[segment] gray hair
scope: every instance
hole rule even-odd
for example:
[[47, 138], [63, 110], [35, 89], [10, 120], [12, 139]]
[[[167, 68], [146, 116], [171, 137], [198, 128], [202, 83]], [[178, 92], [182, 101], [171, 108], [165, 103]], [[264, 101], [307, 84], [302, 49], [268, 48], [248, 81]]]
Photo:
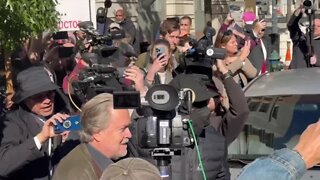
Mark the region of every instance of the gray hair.
[[81, 142], [88, 142], [92, 141], [92, 135], [98, 132], [107, 128], [108, 122], [110, 118], [110, 112], [112, 108], [113, 110], [113, 97], [111, 94], [107, 93], [101, 93], [90, 100], [82, 107], [81, 118], [81, 128], [82, 128], [79, 133]]

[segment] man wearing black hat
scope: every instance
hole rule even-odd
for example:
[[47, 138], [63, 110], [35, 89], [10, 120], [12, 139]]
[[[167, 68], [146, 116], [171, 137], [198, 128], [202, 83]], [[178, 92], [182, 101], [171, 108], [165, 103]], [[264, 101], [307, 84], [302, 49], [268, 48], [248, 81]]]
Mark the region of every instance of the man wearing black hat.
[[[209, 79], [207, 75], [197, 74], [179, 74], [169, 83], [178, 90], [192, 90], [193, 97], [192, 111], [189, 117], [185, 118], [192, 120], [192, 124], [199, 143], [199, 147], [204, 169], [207, 179], [222, 180], [230, 179], [230, 174], [227, 162], [227, 147], [240, 133], [247, 118], [249, 111], [243, 91], [237, 83], [233, 80], [232, 76], [228, 71], [222, 60], [217, 60], [217, 66], [222, 75], [222, 82], [226, 90], [228, 96], [230, 107], [226, 108], [221, 105], [223, 100], [211, 78]], [[171, 160], [171, 175], [170, 179], [175, 180], [196, 180], [203, 179], [201, 171], [200, 163], [197, 158], [197, 152], [196, 148], [186, 147], [181, 150], [181, 156], [173, 156]], [[144, 149], [135, 144], [138, 142], [135, 135], [132, 136], [132, 152], [133, 156], [138, 156], [155, 163], [151, 158], [149, 149]], [[135, 121], [132, 122], [133, 131], [137, 129]]]
[[[200, 153], [202, 157], [203, 165], [207, 179], [230, 179], [229, 169], [227, 163], [227, 147], [240, 133], [247, 118], [249, 111], [242, 89], [235, 82], [221, 60], [217, 60], [217, 66], [222, 75], [222, 82], [226, 90], [229, 100], [230, 107], [227, 109], [222, 106], [221, 103], [223, 99], [214, 83], [205, 76], [198, 74], [186, 74], [178, 75], [170, 84], [179, 89], [191, 89], [194, 91], [195, 97], [193, 104], [194, 109], [190, 116], [195, 130], [199, 140]], [[184, 157], [172, 157], [172, 179], [189, 179], [191, 180], [202, 179], [199, 163], [196, 157], [196, 152], [195, 148], [184, 148], [182, 155]]]
[[29, 68], [19, 73], [17, 77], [18, 86], [16, 95], [14, 97], [14, 102], [17, 107], [16, 109], [8, 113], [0, 123], [0, 179], [50, 179], [50, 173], [52, 173], [53, 168], [59, 161], [62, 155], [68, 153], [63, 150], [68, 151], [65, 145], [62, 149], [62, 136], [54, 133], [54, 125], [68, 118], [67, 112], [66, 108], [67, 104], [58, 86], [52, 82], [47, 72], [42, 66]]

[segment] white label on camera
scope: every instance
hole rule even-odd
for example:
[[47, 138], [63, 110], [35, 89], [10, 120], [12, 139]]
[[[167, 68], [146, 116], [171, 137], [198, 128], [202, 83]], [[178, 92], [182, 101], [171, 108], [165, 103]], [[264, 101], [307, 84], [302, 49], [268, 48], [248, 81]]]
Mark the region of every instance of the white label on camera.
[[169, 126], [169, 122], [167, 121], [162, 121], [159, 123], [160, 127], [168, 127]]

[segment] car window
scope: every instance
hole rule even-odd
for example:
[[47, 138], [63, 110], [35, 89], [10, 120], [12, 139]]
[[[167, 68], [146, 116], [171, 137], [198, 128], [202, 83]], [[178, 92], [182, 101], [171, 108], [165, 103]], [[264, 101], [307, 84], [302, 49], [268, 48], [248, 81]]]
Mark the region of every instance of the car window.
[[245, 127], [239, 136], [229, 147], [229, 157], [233, 159], [246, 160], [250, 161], [260, 156], [271, 154], [274, 150], [287, 147], [290, 148], [294, 147], [298, 141], [300, 135], [308, 125], [317, 121], [320, 116], [320, 95], [292, 95], [290, 96], [279, 96], [257, 97], [251, 97], [247, 99], [248, 104], [250, 111]]

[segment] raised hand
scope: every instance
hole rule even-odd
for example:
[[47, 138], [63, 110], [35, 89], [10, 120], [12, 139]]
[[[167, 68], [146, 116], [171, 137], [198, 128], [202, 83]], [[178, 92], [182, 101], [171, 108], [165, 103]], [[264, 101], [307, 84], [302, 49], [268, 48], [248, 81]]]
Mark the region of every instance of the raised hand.
[[168, 63], [169, 59], [170, 58], [165, 55], [165, 54], [161, 54], [160, 56], [155, 58], [152, 64], [150, 69], [148, 70], [151, 71], [154, 73], [158, 72], [159, 71], [165, 67]]
[[228, 25], [232, 24], [234, 20], [234, 19], [231, 14], [232, 13], [228, 13], [228, 14], [225, 20], [224, 21], [225, 24]]
[[38, 133], [37, 137], [41, 144], [42, 144], [48, 140], [49, 138], [54, 137], [60, 134], [55, 134], [54, 130], [54, 126], [58, 124], [56, 123], [61, 123], [65, 120], [69, 118], [69, 115], [65, 114], [58, 113], [54, 115], [49, 119], [45, 122], [40, 133]]
[[240, 60], [245, 61], [248, 56], [250, 53], [250, 40], [246, 40], [244, 45], [241, 49], [240, 56], [239, 54], [239, 59], [242, 59]]
[[132, 66], [127, 68], [124, 73], [125, 78], [126, 78], [134, 82], [135, 84], [135, 89], [138, 91], [142, 90], [144, 86], [144, 74], [140, 68], [134, 65]]
[[300, 137], [298, 144], [295, 146], [294, 150], [295, 150], [300, 153], [300, 154], [305, 162], [307, 168], [310, 168], [319, 163], [320, 163], [320, 121], [317, 121], [319, 122], [309, 125], [307, 128], [302, 134]]

